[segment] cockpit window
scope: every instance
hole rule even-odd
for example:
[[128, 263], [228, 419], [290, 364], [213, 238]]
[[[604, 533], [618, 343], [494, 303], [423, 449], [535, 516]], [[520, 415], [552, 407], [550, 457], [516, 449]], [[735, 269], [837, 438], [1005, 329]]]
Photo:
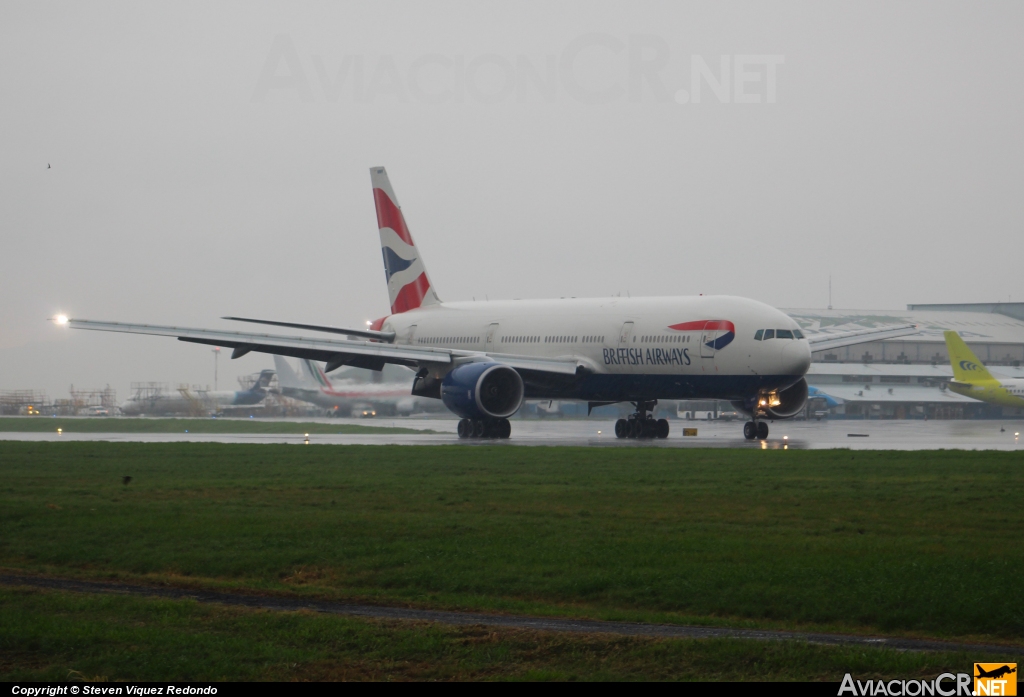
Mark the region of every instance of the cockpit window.
[[762, 328], [755, 333], [754, 341], [761, 341], [763, 337], [764, 331]]
[[794, 338], [792, 330], [778, 329], [776, 332], [776, 338], [781, 339], [792, 339]]
[[801, 330], [797, 329], [792, 331], [794, 335], [796, 339], [803, 339], [805, 338]]
[[775, 338], [775, 330], [771, 329], [768, 329], [764, 331], [764, 335], [763, 340], [767, 340]]

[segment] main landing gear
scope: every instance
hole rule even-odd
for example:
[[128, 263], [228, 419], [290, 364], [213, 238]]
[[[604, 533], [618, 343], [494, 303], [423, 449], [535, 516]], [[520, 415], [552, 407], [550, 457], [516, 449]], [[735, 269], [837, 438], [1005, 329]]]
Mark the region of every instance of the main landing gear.
[[667, 419], [654, 419], [653, 415], [649, 413], [653, 409], [657, 402], [648, 402], [641, 401], [633, 403], [637, 411], [627, 419], [620, 419], [615, 422], [615, 434], [617, 438], [631, 438], [635, 439], [658, 438], [664, 439], [668, 437], [670, 428]]
[[481, 439], [485, 438], [498, 439], [509, 439], [511, 432], [511, 425], [508, 419], [471, 419], [463, 418], [458, 423], [457, 431], [460, 439]]
[[768, 424], [763, 421], [755, 421], [745, 422], [743, 429], [743, 435], [748, 440], [756, 440], [754, 439], [764, 440], [768, 438], [769, 432]]

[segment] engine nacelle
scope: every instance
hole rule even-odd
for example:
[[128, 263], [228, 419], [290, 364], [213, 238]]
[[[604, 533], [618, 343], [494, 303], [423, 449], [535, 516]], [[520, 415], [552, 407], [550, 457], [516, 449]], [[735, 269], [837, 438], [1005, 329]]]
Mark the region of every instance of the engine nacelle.
[[460, 417], [473, 419], [494, 418], [506, 418], [514, 414], [521, 406], [524, 395], [524, 385], [521, 377], [514, 369], [506, 365], [488, 361], [464, 364], [450, 371], [443, 379], [441, 385], [441, 400], [448, 409]]
[[766, 418], [773, 419], [784, 419], [792, 417], [799, 413], [806, 403], [808, 396], [808, 386], [805, 379], [801, 378], [797, 383], [783, 390], [760, 394], [756, 397], [743, 401], [732, 401], [733, 406], [739, 411], [751, 416], [755, 409], [764, 413]]

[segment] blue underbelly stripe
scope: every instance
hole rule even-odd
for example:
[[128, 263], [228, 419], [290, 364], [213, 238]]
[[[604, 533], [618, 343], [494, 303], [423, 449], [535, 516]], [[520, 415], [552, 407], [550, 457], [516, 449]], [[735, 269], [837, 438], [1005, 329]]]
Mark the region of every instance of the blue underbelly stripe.
[[711, 399], [734, 400], [751, 396], [763, 389], [779, 389], [787, 387], [801, 379], [803, 375], [740, 376], [718, 375], [678, 375], [638, 374], [600, 375], [592, 374], [575, 384], [561, 388], [526, 384], [526, 398], [534, 399], [557, 398], [596, 401], [647, 399]]

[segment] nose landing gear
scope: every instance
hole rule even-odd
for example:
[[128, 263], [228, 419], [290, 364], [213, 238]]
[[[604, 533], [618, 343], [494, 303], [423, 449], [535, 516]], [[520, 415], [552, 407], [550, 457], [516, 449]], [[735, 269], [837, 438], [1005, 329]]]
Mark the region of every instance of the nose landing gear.
[[464, 418], [459, 421], [457, 431], [460, 439], [481, 439], [485, 438], [498, 439], [509, 439], [511, 432], [511, 426], [508, 419], [470, 419]]
[[633, 403], [637, 411], [627, 419], [620, 419], [615, 422], [615, 434], [617, 438], [626, 438], [639, 439], [656, 438], [663, 439], [668, 437], [670, 429], [667, 419], [655, 419], [651, 413], [657, 402], [638, 401]]

